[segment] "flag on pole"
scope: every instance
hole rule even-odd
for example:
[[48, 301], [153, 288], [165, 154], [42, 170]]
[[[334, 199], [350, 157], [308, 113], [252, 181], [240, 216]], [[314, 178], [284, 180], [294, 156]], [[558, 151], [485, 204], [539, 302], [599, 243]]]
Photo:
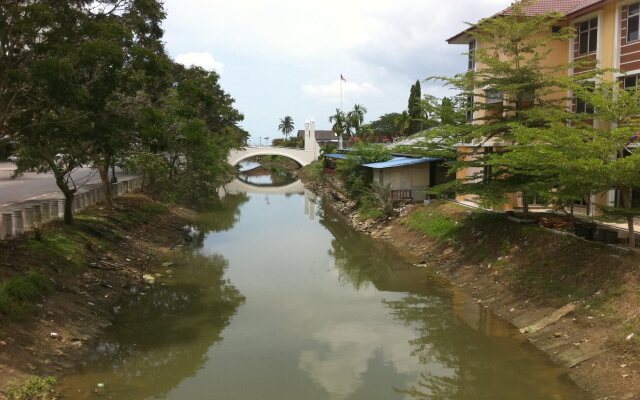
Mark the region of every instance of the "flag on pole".
[[346, 80], [341, 73], [340, 77], [341, 81], [342, 81], [346, 82]]

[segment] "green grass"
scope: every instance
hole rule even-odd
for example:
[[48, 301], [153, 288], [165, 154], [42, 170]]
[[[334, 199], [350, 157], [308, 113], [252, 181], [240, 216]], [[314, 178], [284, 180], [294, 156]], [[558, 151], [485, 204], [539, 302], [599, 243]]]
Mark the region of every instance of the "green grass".
[[64, 227], [60, 230], [56, 231], [45, 232], [40, 240], [34, 239], [30, 239], [24, 242], [25, 250], [34, 255], [45, 255], [53, 261], [63, 262], [74, 269], [81, 267], [85, 262], [85, 258], [83, 246], [76, 236], [80, 234], [72, 228]]
[[52, 281], [46, 276], [58, 274], [71, 276], [80, 272], [86, 267], [88, 258], [116, 248], [131, 229], [151, 221], [153, 217], [166, 211], [167, 207], [163, 204], [147, 200], [129, 199], [121, 199], [118, 203], [119, 207], [114, 210], [103, 210], [99, 209], [77, 215], [72, 226], [67, 226], [61, 223], [50, 224], [39, 238], [31, 237], [11, 242], [10, 250], [5, 257], [0, 257], [0, 267], [10, 267], [0, 275], [0, 322], [21, 319], [35, 309], [34, 304], [53, 289]]
[[322, 161], [315, 161], [308, 165], [298, 170], [298, 175], [303, 181], [310, 182], [322, 182], [324, 179], [324, 166]]
[[0, 319], [17, 319], [24, 315], [31, 307], [31, 301], [52, 291], [54, 286], [51, 281], [45, 276], [35, 272], [32, 272], [27, 275], [14, 277], [0, 284]]
[[7, 391], [9, 400], [52, 400], [57, 398], [57, 397], [53, 390], [57, 383], [57, 380], [53, 377], [32, 377], [23, 381], [10, 383]]
[[116, 222], [119, 228], [130, 229], [143, 224], [149, 223], [153, 216], [163, 213], [167, 210], [167, 206], [163, 204], [155, 202], [151, 202], [140, 208], [136, 208], [128, 209], [116, 216], [114, 215], [109, 218]]
[[404, 222], [410, 229], [423, 234], [431, 238], [442, 240], [452, 240], [456, 238], [458, 230], [458, 225], [456, 221], [451, 218], [441, 214], [425, 209], [423, 210], [418, 210], [410, 215]]

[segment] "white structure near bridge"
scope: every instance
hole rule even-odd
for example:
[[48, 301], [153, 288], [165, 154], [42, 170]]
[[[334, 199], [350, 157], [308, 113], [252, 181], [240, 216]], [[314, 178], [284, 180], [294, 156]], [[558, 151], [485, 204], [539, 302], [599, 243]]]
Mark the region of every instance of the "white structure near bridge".
[[315, 134], [315, 121], [305, 121], [305, 145], [304, 149], [299, 149], [280, 147], [247, 147], [241, 150], [232, 150], [229, 155], [228, 163], [233, 166], [250, 157], [268, 155], [277, 155], [286, 157], [292, 159], [302, 166], [308, 165], [317, 159], [320, 154], [320, 147], [317, 142]]

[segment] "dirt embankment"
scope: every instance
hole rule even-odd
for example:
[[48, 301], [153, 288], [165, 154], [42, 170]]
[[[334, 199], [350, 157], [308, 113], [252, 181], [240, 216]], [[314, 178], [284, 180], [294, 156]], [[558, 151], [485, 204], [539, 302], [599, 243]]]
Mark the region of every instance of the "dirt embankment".
[[0, 399], [6, 399], [8, 384], [33, 376], [60, 376], [82, 359], [85, 349], [113, 321], [115, 304], [125, 295], [145, 285], [142, 274], [156, 272], [170, 255], [184, 240], [183, 228], [193, 217], [189, 211], [178, 208], [168, 208], [142, 195], [127, 195], [117, 200], [115, 210], [93, 207], [78, 215], [74, 227], [66, 227], [61, 224], [47, 227], [41, 240], [31, 237], [0, 243], [0, 340]]
[[380, 222], [359, 220], [354, 204], [328, 183], [306, 183], [347, 218], [356, 229], [392, 244], [418, 265], [434, 269], [470, 295], [479, 307], [487, 307], [516, 326], [535, 345], [547, 353], [554, 361], [567, 367], [571, 377], [597, 399], [640, 399], [640, 258], [637, 254], [621, 251], [535, 226], [514, 223], [501, 215], [482, 212], [446, 202], [438, 202], [428, 206], [411, 205], [401, 210], [398, 217]]

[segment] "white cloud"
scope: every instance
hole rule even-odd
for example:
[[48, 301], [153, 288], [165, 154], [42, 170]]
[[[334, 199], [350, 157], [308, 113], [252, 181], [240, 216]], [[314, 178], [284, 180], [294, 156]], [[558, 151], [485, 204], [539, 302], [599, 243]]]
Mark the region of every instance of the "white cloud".
[[194, 66], [198, 66], [210, 71], [213, 70], [221, 74], [224, 69], [224, 64], [214, 59], [213, 55], [208, 52], [191, 52], [177, 55], [175, 61], [188, 67]]
[[[347, 82], [343, 99], [345, 107], [359, 102], [369, 109], [368, 120], [385, 113], [402, 110], [406, 105], [410, 87], [416, 80], [435, 75], [449, 75], [466, 70], [464, 46], [448, 45], [446, 39], [466, 28], [464, 21], [474, 22], [510, 5], [511, 0], [458, 0], [451, 2], [436, 0], [327, 0], [320, 2], [293, 0], [164, 0], [168, 16], [164, 25], [169, 53], [175, 56], [207, 49], [224, 61], [224, 86], [237, 101], [238, 107], [247, 116], [242, 126], [257, 137], [271, 135], [273, 122], [283, 115], [289, 115], [300, 121], [310, 116], [328, 116], [339, 103], [339, 81], [332, 81], [342, 73], [356, 82]], [[443, 95], [448, 91], [429, 83], [430, 94]]]
[[[302, 86], [302, 91], [308, 96], [319, 99], [334, 102], [340, 98], [341, 88], [341, 81], [339, 78], [334, 81], [326, 84], [306, 84]], [[347, 98], [351, 99], [358, 98], [362, 98], [368, 96], [375, 96], [379, 95], [383, 92], [373, 84], [368, 82], [359, 83], [347, 81], [342, 83], [342, 92], [343, 98]]]
[[331, 399], [338, 400], [346, 399], [358, 389], [363, 383], [363, 376], [368, 369], [370, 360], [380, 351], [386, 365], [392, 366], [397, 373], [412, 376], [425, 367], [412, 354], [411, 340], [416, 336], [412, 330], [400, 325], [382, 325], [378, 323], [386, 317], [384, 309], [379, 309], [383, 314], [372, 320], [378, 322], [369, 324], [353, 322], [342, 322], [330, 327], [321, 328], [312, 335], [319, 345], [314, 349], [302, 351], [299, 358], [299, 368], [304, 371], [330, 395]]

